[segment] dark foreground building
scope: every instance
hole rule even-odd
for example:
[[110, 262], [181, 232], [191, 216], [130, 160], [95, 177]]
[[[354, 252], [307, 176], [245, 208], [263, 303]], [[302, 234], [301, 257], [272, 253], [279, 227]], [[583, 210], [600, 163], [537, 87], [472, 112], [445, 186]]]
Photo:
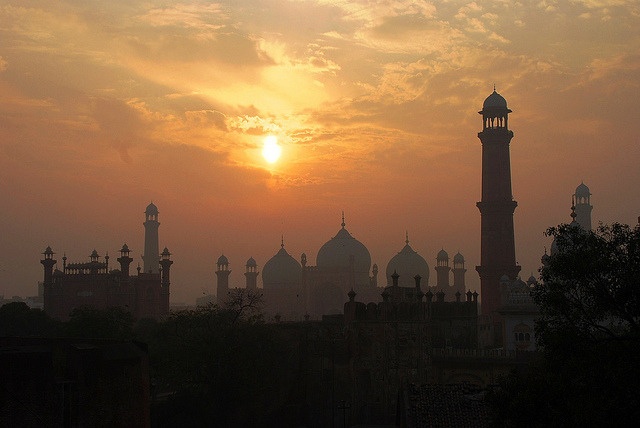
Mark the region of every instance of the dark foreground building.
[[145, 346], [137, 343], [108, 340], [21, 338], [0, 338], [0, 398], [0, 427], [148, 427], [150, 423], [150, 402], [148, 354]]

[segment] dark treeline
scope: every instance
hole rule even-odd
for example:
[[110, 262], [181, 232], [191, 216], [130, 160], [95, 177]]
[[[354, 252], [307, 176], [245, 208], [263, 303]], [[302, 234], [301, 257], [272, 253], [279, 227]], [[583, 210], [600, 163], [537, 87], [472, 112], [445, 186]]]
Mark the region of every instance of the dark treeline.
[[224, 308], [213, 305], [192, 310], [173, 313], [167, 320], [161, 322], [150, 319], [134, 320], [130, 313], [120, 308], [101, 309], [85, 308], [73, 310], [67, 323], [53, 320], [42, 311], [28, 308], [25, 303], [11, 303], [0, 307], [0, 336], [43, 337], [105, 338], [136, 341], [147, 343], [149, 354], [152, 401], [152, 425], [159, 427], [190, 426], [287, 426], [304, 424], [303, 406], [296, 393], [299, 359], [296, 341], [289, 338], [285, 330], [274, 324], [265, 324], [259, 310], [261, 297], [238, 292]]

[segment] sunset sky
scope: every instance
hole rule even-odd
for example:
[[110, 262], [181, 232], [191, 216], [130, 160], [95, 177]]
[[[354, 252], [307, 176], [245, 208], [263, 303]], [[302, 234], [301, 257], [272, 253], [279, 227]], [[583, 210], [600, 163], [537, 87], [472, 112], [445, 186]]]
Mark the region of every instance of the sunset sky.
[[[0, 5], [0, 295], [36, 295], [37, 280], [42, 280], [41, 254], [47, 245], [71, 261], [85, 261], [94, 248], [115, 258], [124, 241], [131, 248], [136, 264], [143, 250], [143, 210], [152, 199], [160, 211], [160, 245], [173, 252], [172, 301], [192, 303], [197, 296], [214, 291], [216, 258], [223, 252], [231, 260], [231, 286], [242, 285], [245, 261], [253, 255], [260, 267], [279, 250], [281, 233], [287, 250], [298, 260], [304, 251], [313, 265], [318, 248], [338, 231], [344, 209], [348, 230], [368, 247], [381, 272], [404, 244], [406, 229], [413, 248], [429, 261], [433, 285], [436, 252], [443, 248], [452, 256], [459, 250], [466, 258], [468, 288], [479, 290], [480, 216], [475, 204], [480, 199], [481, 145], [476, 135], [482, 124], [478, 112], [495, 85], [513, 111], [508, 122], [515, 135], [511, 145], [517, 257], [525, 277], [536, 271], [548, 240], [542, 233], [549, 226], [569, 221], [571, 194], [582, 180], [592, 189], [593, 221], [636, 223], [640, 210], [640, 6], [637, 0], [443, 1], [288, 0], [186, 1], [4, 0]], [[276, 136], [283, 155], [272, 165], [261, 154], [266, 136]]]

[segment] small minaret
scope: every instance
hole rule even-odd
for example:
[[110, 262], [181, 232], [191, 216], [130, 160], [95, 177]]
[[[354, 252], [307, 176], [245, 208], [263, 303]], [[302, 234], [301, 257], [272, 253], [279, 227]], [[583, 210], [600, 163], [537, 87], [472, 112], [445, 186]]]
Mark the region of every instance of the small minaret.
[[448, 254], [443, 248], [437, 255], [437, 261], [435, 269], [437, 273], [437, 283], [436, 285], [437, 289], [442, 291], [446, 293], [449, 291], [449, 273], [451, 269], [449, 266], [449, 259]]
[[246, 280], [246, 289], [248, 290], [257, 291], [257, 278], [259, 273], [257, 270], [257, 264], [255, 260], [252, 256], [246, 263], [246, 270], [245, 274]]
[[122, 276], [124, 278], [128, 278], [130, 274], [129, 271], [130, 265], [133, 260], [130, 256], [130, 251], [126, 243], [125, 243], [120, 251], [120, 256], [117, 260], [120, 264]]
[[158, 216], [159, 212], [156, 206], [152, 203], [150, 203], [145, 210], [145, 221], [143, 224], [145, 228], [145, 240], [144, 255], [142, 256], [144, 264], [144, 273], [159, 273], [159, 259], [160, 261], [159, 249], [158, 230], [160, 224], [158, 220]]
[[464, 294], [466, 290], [465, 280], [465, 276], [466, 270], [464, 265], [465, 261], [464, 257], [458, 252], [453, 259], [453, 270], [452, 268], [453, 276], [453, 286], [454, 290]]
[[43, 282], [45, 286], [52, 284], [53, 271], [53, 267], [57, 262], [53, 257], [55, 253], [54, 253], [49, 245], [43, 253], [44, 259], [41, 260], [41, 264], [43, 264], [44, 268], [44, 280]]
[[229, 262], [227, 258], [223, 254], [219, 258], [216, 264], [217, 268], [216, 272], [217, 280], [217, 298], [218, 304], [221, 304], [227, 296], [229, 292], [229, 276], [231, 272], [229, 269]]
[[592, 231], [591, 220], [591, 212], [593, 208], [590, 202], [590, 195], [591, 197], [590, 189], [582, 182], [576, 189], [574, 196], [575, 212], [576, 216], [575, 219], [580, 226], [586, 231]]
[[160, 255], [160, 264], [162, 268], [161, 273], [161, 286], [164, 288], [168, 288], [170, 285], [170, 268], [173, 262], [170, 258], [171, 254], [166, 246], [163, 251]]
[[375, 263], [374, 262], [372, 269], [371, 286], [373, 287], [377, 287], [377, 278], [379, 270], [378, 269], [378, 265]]
[[96, 249], [94, 249], [90, 255], [90, 272], [91, 274], [95, 274], [99, 273], [99, 254], [98, 254]]

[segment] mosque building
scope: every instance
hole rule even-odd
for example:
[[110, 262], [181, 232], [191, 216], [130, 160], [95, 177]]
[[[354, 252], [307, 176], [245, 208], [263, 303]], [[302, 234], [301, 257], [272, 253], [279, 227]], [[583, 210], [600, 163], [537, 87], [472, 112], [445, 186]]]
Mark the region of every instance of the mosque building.
[[63, 262], [62, 270], [53, 268], [58, 264], [51, 246], [45, 249], [41, 263], [44, 267], [44, 311], [53, 318], [66, 320], [74, 309], [86, 306], [101, 309], [112, 307], [120, 307], [132, 313], [135, 318], [145, 318], [164, 319], [169, 313], [170, 277], [170, 268], [173, 263], [169, 250], [165, 247], [162, 253], [159, 252], [158, 230], [160, 224], [158, 220], [158, 208], [152, 203], [145, 209], [145, 249], [143, 257], [144, 269], [138, 264], [137, 275], [130, 274], [130, 266], [134, 259], [130, 257], [131, 251], [126, 242], [119, 251], [120, 256], [117, 260], [120, 269], [110, 269], [108, 252], [104, 257], [103, 261], [95, 248], [89, 257], [90, 262], [81, 262], [67, 263], [66, 253], [62, 258]]
[[[386, 269], [386, 284], [378, 284], [378, 264], [372, 264], [371, 256], [366, 246], [352, 235], [347, 229], [343, 213], [341, 226], [336, 235], [326, 242], [318, 251], [315, 265], [308, 264], [306, 253], [302, 254], [299, 261], [289, 254], [282, 239], [277, 253], [263, 265], [262, 272], [263, 293], [265, 304], [265, 312], [272, 315], [278, 314], [286, 319], [301, 319], [306, 315], [319, 319], [322, 315], [342, 313], [346, 296], [353, 290], [365, 302], [380, 302], [385, 286], [391, 286], [394, 273], [398, 275], [400, 287], [413, 287], [415, 275], [421, 276], [423, 287], [429, 288], [429, 266], [425, 259], [410, 247], [407, 233], [404, 247], [388, 263]], [[432, 294], [442, 291], [447, 300], [454, 301], [456, 292], [465, 295], [465, 279], [464, 258], [459, 252], [454, 258], [453, 271], [449, 266], [448, 254], [442, 250], [439, 255], [437, 270], [439, 281], [438, 286], [432, 288]], [[229, 293], [229, 262], [223, 254], [216, 263], [217, 287], [217, 296], [223, 296]], [[258, 273], [256, 261], [252, 257], [245, 266], [246, 289], [257, 289], [256, 280]], [[449, 276], [453, 273], [453, 285], [449, 285]]]

